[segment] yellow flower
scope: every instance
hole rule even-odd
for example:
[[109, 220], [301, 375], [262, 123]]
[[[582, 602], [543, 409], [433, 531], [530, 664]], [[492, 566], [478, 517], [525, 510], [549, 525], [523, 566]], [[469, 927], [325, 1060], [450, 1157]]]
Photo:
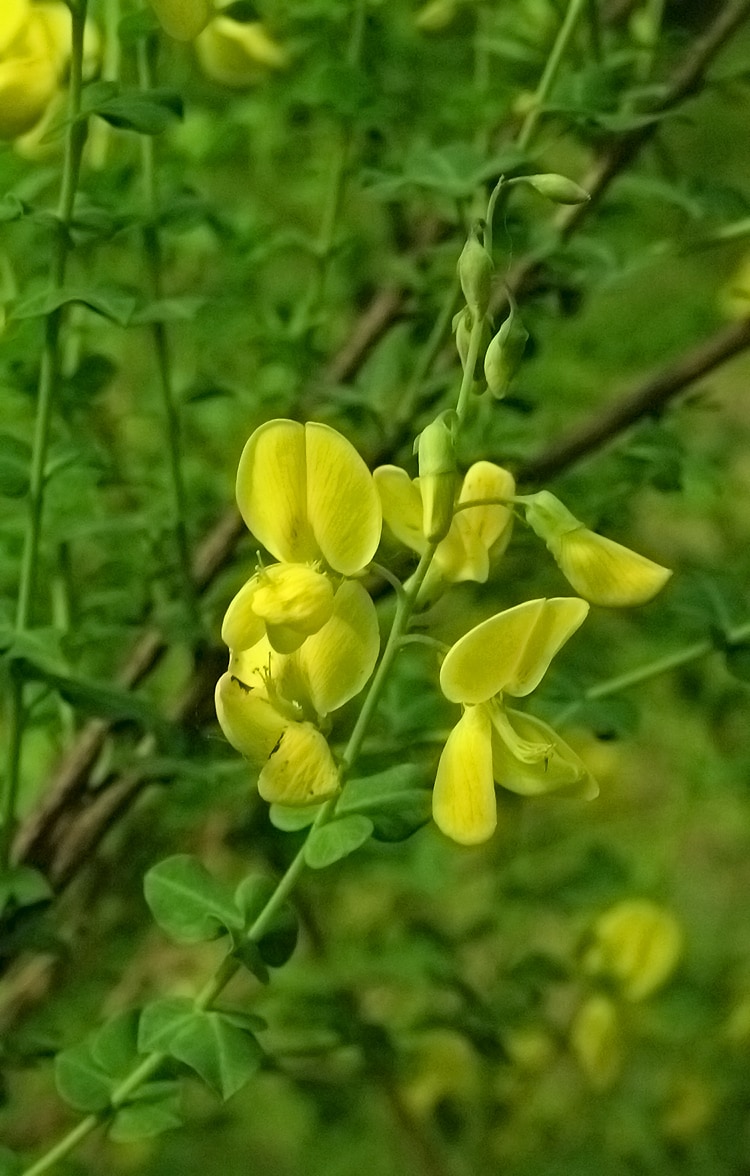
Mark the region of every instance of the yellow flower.
[[195, 39], [206, 26], [211, 16], [213, 8], [212, 0], [150, 0], [152, 8], [164, 31], [170, 36], [179, 41], [190, 41]]
[[[480, 505], [457, 511], [446, 537], [438, 544], [431, 569], [432, 580], [439, 579], [449, 582], [472, 580], [482, 583], [488, 579], [491, 559], [503, 553], [510, 539], [513, 517], [510, 509], [503, 505]], [[397, 539], [420, 555], [428, 548], [423, 525], [425, 514], [429, 514], [429, 503], [423, 504], [420, 479], [411, 480], [405, 470], [395, 466], [383, 466], [375, 470], [373, 475], [382, 504], [384, 519]], [[456, 505], [484, 499], [511, 499], [515, 486], [512, 475], [505, 469], [486, 461], [480, 461], [471, 466], [465, 476]]]
[[0, 18], [0, 100], [0, 139], [12, 140], [28, 132], [43, 116], [57, 89], [59, 62], [44, 19], [28, 5], [21, 12], [18, 5], [11, 4], [9, 11]]
[[282, 68], [287, 64], [288, 58], [285, 49], [273, 39], [260, 21], [239, 22], [225, 16], [217, 16], [206, 27], [196, 41], [196, 49], [202, 69], [207, 76], [223, 85], [234, 88], [244, 88], [256, 84], [264, 79], [270, 71]]
[[591, 1085], [600, 1090], [606, 1090], [614, 1084], [622, 1068], [622, 1037], [618, 1011], [612, 1000], [603, 994], [594, 994], [586, 999], [575, 1014], [570, 1031], [570, 1044], [573, 1052]]
[[217, 716], [228, 741], [260, 771], [258, 786], [262, 798], [287, 805], [317, 803], [338, 790], [338, 773], [326, 740], [319, 728], [328, 715], [356, 696], [372, 673], [380, 646], [377, 619], [370, 597], [359, 583], [344, 580], [335, 594], [331, 616], [319, 630], [291, 654], [276, 653], [266, 636], [250, 649], [231, 655], [229, 670], [220, 678], [216, 691]]
[[433, 818], [443, 833], [463, 845], [477, 844], [490, 839], [497, 823], [494, 783], [522, 795], [536, 795], [562, 789], [587, 799], [597, 796], [598, 787], [578, 755], [541, 719], [507, 708], [502, 695], [526, 696], [539, 684], [553, 657], [582, 623], [588, 611], [587, 603], [570, 597], [530, 601], [502, 612], [475, 627], [450, 649], [440, 670], [441, 687], [447, 699], [464, 705], [464, 713], [448, 738], [439, 763], [433, 797]]
[[[260, 570], [243, 587], [230, 604], [223, 623], [223, 639], [234, 653], [252, 647], [266, 634], [276, 652], [291, 653], [324, 627], [334, 614], [335, 590], [331, 572], [347, 578], [361, 573], [371, 561], [381, 536], [381, 508], [370, 472], [352, 445], [334, 429], [324, 425], [275, 419], [256, 430], [246, 444], [240, 460], [237, 479], [237, 499], [240, 511], [253, 534], [280, 563]], [[342, 596], [345, 602], [357, 601], [350, 623], [360, 626], [364, 642], [375, 626], [375, 607], [366, 593]]]
[[544, 541], [571, 586], [587, 601], [607, 607], [626, 607], [647, 603], [662, 589], [672, 574], [670, 570], [611, 540], [588, 529], [553, 495], [546, 490], [518, 500], [525, 505], [527, 522]]
[[604, 913], [596, 922], [593, 932], [593, 942], [583, 957], [583, 967], [589, 974], [607, 977], [616, 983], [623, 996], [632, 1001], [638, 1001], [646, 998], [663, 986], [675, 970], [683, 949], [683, 935], [679, 924], [671, 912], [648, 900], [634, 899], [619, 902]]

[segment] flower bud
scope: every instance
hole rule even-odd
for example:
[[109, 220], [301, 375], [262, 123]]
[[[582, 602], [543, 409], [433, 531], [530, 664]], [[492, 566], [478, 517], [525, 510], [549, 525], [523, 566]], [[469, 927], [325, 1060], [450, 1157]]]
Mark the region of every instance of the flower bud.
[[574, 205], [584, 203], [590, 200], [590, 195], [581, 187], [573, 181], [566, 177], [555, 173], [547, 173], [523, 177], [524, 181], [548, 199], [556, 203], [566, 205]]
[[590, 602], [606, 607], [627, 607], [647, 603], [662, 589], [672, 574], [670, 570], [611, 540], [588, 529], [553, 495], [546, 490], [524, 499], [527, 522], [546, 544], [565, 577], [579, 595]]
[[512, 380], [520, 366], [529, 335], [520, 318], [515, 303], [511, 302], [510, 313], [488, 346], [484, 361], [484, 370], [489, 390], [497, 400], [505, 396]]
[[159, 22], [166, 33], [178, 41], [190, 41], [195, 39], [206, 26], [211, 16], [213, 6], [210, 0], [149, 0]]
[[481, 242], [482, 222], [478, 221], [472, 228], [459, 258], [457, 269], [463, 293], [474, 320], [484, 318], [489, 305], [493, 267], [492, 258]]
[[457, 483], [457, 469], [453, 431], [446, 418], [451, 414], [443, 413], [422, 431], [418, 439], [419, 471], [419, 486], [422, 502], [424, 536], [431, 543], [437, 542], [446, 536], [452, 523]]
[[611, 1087], [619, 1075], [622, 1065], [621, 1034], [617, 1010], [611, 999], [601, 994], [591, 995], [581, 1006], [574, 1017], [570, 1032], [570, 1045], [581, 1067], [592, 1086], [601, 1091]]
[[639, 1001], [649, 996], [665, 984], [676, 968], [682, 951], [682, 932], [677, 920], [671, 912], [647, 900], [624, 900], [606, 911], [597, 921], [594, 928], [594, 940], [582, 959], [583, 967], [589, 974], [605, 976], [616, 982], [622, 993], [628, 1000]]

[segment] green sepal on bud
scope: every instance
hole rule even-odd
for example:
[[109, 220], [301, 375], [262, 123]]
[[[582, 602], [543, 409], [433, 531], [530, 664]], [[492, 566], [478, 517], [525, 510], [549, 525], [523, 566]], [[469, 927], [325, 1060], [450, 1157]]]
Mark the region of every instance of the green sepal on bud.
[[522, 180], [548, 199], [556, 203], [566, 205], [574, 205], [584, 203], [590, 200], [590, 195], [581, 187], [573, 181], [566, 177], [556, 173], [546, 173], [522, 177]]
[[[472, 312], [466, 306], [455, 315], [452, 322], [452, 329], [456, 338], [456, 344], [462, 368], [466, 368], [469, 352], [473, 320]], [[490, 343], [490, 325], [486, 316], [482, 321], [480, 341], [472, 377], [473, 381], [479, 381], [481, 377], [483, 357]], [[481, 391], [484, 389], [480, 388], [474, 390]]]
[[415, 444], [418, 453], [419, 469], [419, 486], [422, 500], [423, 520], [423, 533], [428, 542], [435, 543], [445, 538], [451, 526], [458, 480], [454, 436], [455, 412], [450, 410], [441, 414], [422, 431]]
[[468, 307], [475, 320], [484, 318], [488, 309], [491, 292], [491, 283], [494, 266], [490, 255], [483, 243], [484, 222], [480, 220], [473, 225], [458, 261], [457, 270], [462, 290]]
[[511, 298], [509, 315], [487, 347], [484, 360], [484, 371], [489, 390], [497, 400], [504, 397], [521, 364], [529, 334], [520, 317], [515, 301]]

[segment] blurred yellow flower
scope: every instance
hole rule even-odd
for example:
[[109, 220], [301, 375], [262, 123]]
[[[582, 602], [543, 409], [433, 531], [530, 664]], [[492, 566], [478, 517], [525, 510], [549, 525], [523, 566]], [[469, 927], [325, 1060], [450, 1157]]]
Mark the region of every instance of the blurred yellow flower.
[[683, 934], [677, 919], [670, 911], [646, 899], [628, 899], [616, 904], [598, 918], [593, 929], [593, 941], [584, 954], [582, 962], [585, 971], [591, 975], [606, 977], [616, 984], [621, 994], [630, 1001], [640, 1001], [650, 996], [667, 982], [676, 968], [683, 951]]
[[283, 68], [288, 62], [287, 51], [270, 35], [261, 21], [239, 22], [219, 14], [206, 26], [196, 41], [196, 51], [203, 71], [207, 76], [225, 86], [240, 89], [254, 85], [266, 78], [271, 71]]
[[621, 1026], [617, 1009], [613, 1001], [603, 994], [595, 994], [588, 997], [576, 1012], [571, 1026], [569, 1038], [571, 1049], [591, 1085], [598, 1090], [608, 1090], [619, 1076], [623, 1063]]
[[443, 692], [449, 700], [463, 704], [463, 715], [449, 736], [439, 762], [433, 797], [433, 817], [440, 830], [453, 840], [466, 845], [482, 843], [491, 837], [497, 822], [495, 784], [522, 795], [536, 795], [564, 789], [589, 800], [598, 794], [598, 787], [576, 752], [541, 719], [507, 708], [502, 695], [526, 696], [539, 684], [553, 657], [584, 621], [589, 605], [574, 598], [532, 600], [501, 613], [476, 626], [455, 644], [447, 654], [439, 675]]
[[525, 506], [527, 523], [543, 539], [569, 583], [583, 598], [594, 604], [610, 607], [627, 607], [647, 603], [663, 588], [672, 574], [670, 570], [611, 540], [588, 529], [553, 495], [546, 490], [518, 499]]
[[212, 0], [149, 0], [159, 22], [166, 33], [178, 41], [190, 41], [195, 39], [205, 27], [211, 17], [213, 9]]

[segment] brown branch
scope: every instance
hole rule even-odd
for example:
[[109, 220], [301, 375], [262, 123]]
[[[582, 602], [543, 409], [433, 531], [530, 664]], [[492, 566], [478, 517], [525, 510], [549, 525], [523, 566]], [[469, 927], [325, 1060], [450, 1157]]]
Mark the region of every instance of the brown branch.
[[721, 330], [666, 367], [604, 407], [601, 411], [575, 427], [537, 454], [526, 460], [516, 473], [519, 481], [536, 483], [552, 477], [583, 457], [602, 447], [639, 419], [659, 411], [670, 401], [698, 380], [750, 346], [750, 317]]

